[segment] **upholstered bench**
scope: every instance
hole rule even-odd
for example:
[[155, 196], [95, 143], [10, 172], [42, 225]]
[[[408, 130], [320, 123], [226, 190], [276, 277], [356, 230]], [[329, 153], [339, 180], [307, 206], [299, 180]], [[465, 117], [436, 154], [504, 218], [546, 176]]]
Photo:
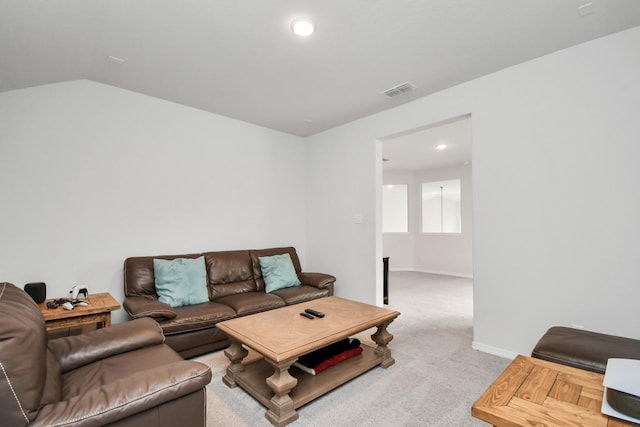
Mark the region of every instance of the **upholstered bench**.
[[605, 373], [608, 359], [613, 358], [640, 359], [640, 340], [610, 335], [579, 329], [564, 327], [552, 327], [544, 334], [533, 349], [531, 356], [537, 358], [598, 373]]

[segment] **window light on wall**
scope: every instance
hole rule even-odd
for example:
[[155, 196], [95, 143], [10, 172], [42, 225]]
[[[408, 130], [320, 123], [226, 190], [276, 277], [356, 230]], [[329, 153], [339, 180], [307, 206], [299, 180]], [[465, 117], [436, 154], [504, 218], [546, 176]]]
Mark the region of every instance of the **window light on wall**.
[[460, 179], [452, 180], [422, 183], [422, 232], [427, 233], [461, 233], [461, 192]]

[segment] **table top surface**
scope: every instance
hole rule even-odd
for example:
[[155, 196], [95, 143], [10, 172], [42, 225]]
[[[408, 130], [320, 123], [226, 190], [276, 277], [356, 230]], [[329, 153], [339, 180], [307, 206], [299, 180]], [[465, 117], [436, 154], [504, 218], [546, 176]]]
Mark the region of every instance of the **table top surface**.
[[[294, 358], [342, 339], [395, 319], [400, 313], [396, 311], [367, 304], [332, 296], [225, 321], [215, 325], [222, 331], [270, 359], [278, 362]], [[309, 319], [300, 315], [307, 307], [324, 313], [326, 317]]]
[[108, 293], [99, 293], [97, 294], [91, 294], [86, 298], [79, 298], [89, 302], [89, 306], [75, 306], [73, 310], [65, 310], [61, 305], [55, 309], [48, 309], [46, 305], [47, 301], [52, 301], [57, 298], [48, 299], [42, 303], [38, 304], [39, 308], [43, 315], [45, 322], [49, 320], [55, 320], [89, 315], [94, 314], [105, 313], [121, 309], [119, 302]]
[[620, 427], [638, 425], [601, 414], [601, 409], [604, 389], [603, 384], [604, 375], [525, 356], [519, 355], [512, 362], [475, 403], [472, 408], [472, 415], [495, 426], [514, 426], [579, 427]]

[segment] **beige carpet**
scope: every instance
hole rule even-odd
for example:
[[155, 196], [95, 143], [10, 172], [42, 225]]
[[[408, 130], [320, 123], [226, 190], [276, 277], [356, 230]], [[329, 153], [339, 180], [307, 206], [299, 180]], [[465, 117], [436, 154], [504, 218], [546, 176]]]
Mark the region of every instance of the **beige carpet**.
[[[470, 408], [475, 400], [508, 364], [509, 360], [472, 350], [472, 281], [467, 279], [413, 272], [390, 272], [390, 307], [403, 313], [388, 327], [394, 338], [389, 345], [397, 363], [387, 369], [375, 368], [299, 409], [300, 418], [292, 426], [344, 427], [361, 426], [488, 426], [470, 416]], [[207, 426], [251, 427], [271, 425], [264, 415], [266, 409], [240, 388], [230, 389], [221, 382], [227, 363], [223, 350], [193, 359], [210, 365], [214, 376], [208, 387]], [[369, 336], [375, 329], [356, 337], [371, 342]]]

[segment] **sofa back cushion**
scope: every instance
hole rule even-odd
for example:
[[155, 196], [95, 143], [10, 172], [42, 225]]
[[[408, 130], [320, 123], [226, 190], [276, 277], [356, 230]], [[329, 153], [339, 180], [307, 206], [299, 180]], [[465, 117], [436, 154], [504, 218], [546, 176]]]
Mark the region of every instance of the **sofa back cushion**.
[[193, 259], [198, 258], [202, 254], [188, 254], [184, 255], [170, 255], [156, 256], [134, 257], [127, 258], [124, 263], [124, 290], [125, 296], [150, 296], [157, 297], [155, 286], [154, 267], [153, 258], [157, 259], [172, 260], [178, 258], [186, 258]]
[[153, 258], [171, 260], [178, 258], [189, 258], [194, 259], [204, 255], [208, 279], [208, 290], [209, 300], [243, 292], [266, 291], [259, 260], [259, 257], [265, 257], [289, 253], [297, 275], [302, 271], [298, 256], [294, 247], [276, 248], [253, 250], [242, 250], [209, 252], [202, 254], [171, 255], [136, 257], [127, 258], [124, 263], [124, 288], [125, 296], [150, 296], [157, 298], [154, 273]]
[[249, 251], [245, 250], [238, 250], [236, 251], [229, 251], [209, 252], [204, 254], [207, 268], [207, 272], [209, 283], [209, 296], [210, 300], [230, 295], [248, 292], [253, 292], [258, 290], [253, 275], [254, 271]]
[[296, 274], [302, 272], [300, 262], [294, 247], [282, 247], [280, 248], [273, 248], [257, 250], [249, 250], [250, 253], [253, 271], [254, 276], [258, 290], [263, 291], [265, 290], [265, 283], [262, 275], [262, 271], [259, 259], [261, 257], [267, 257], [275, 255], [289, 254], [295, 270]]
[[2, 414], [2, 425], [19, 426], [24, 426], [35, 419], [43, 396], [47, 367], [47, 358], [46, 353], [47, 339], [43, 317], [38, 307], [28, 294], [21, 289], [9, 283], [0, 283], [0, 397], [0, 414]]

